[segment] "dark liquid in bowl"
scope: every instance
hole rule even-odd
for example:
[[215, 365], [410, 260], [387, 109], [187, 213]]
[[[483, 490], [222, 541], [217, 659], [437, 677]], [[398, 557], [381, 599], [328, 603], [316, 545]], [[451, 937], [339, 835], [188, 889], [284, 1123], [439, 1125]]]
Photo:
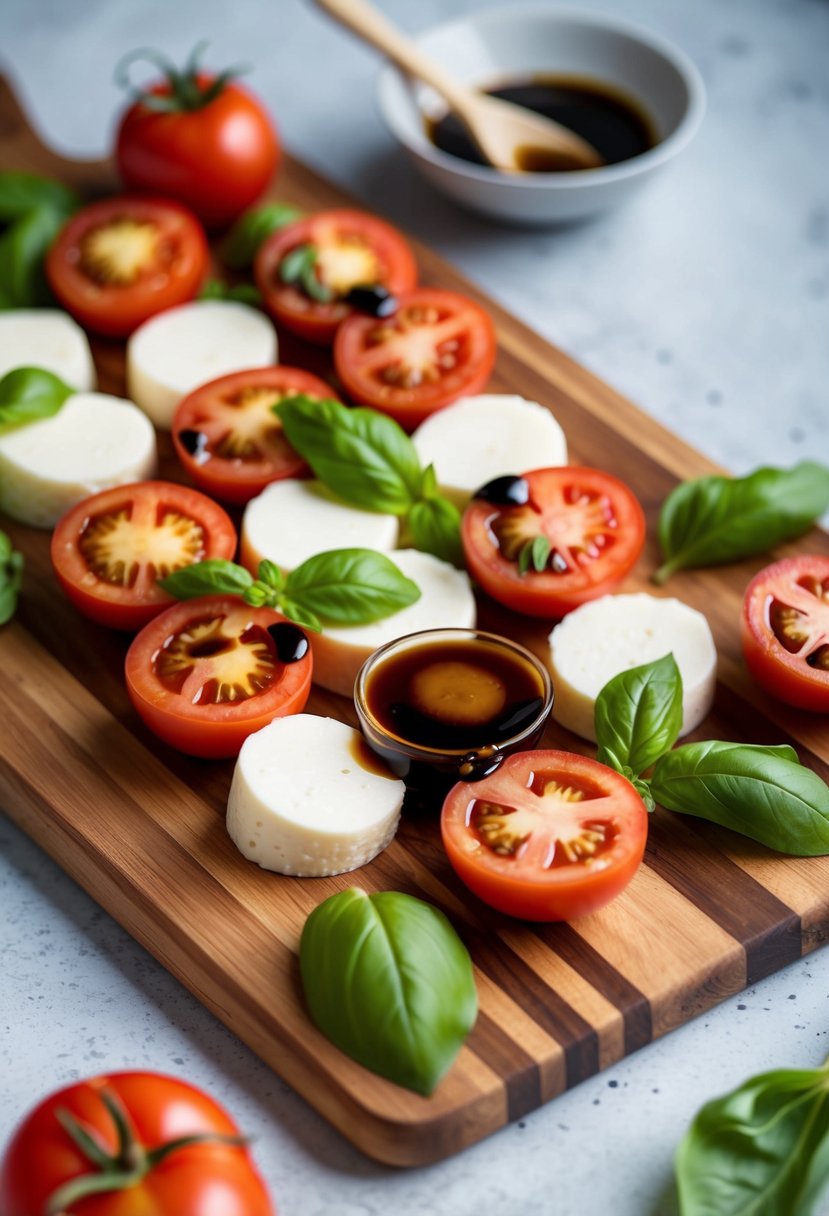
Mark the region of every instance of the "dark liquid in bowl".
[[[608, 165], [630, 159], [650, 149], [658, 142], [652, 123], [637, 102], [613, 86], [589, 79], [539, 75], [530, 79], [516, 80], [481, 90], [488, 95], [514, 103], [560, 123], [584, 138], [598, 151]], [[483, 165], [487, 164], [461, 123], [451, 112], [438, 119], [426, 119], [426, 128], [429, 138], [440, 150], [470, 162]], [[572, 167], [551, 160], [549, 153], [528, 147], [518, 150], [517, 167], [530, 172], [561, 171]]]

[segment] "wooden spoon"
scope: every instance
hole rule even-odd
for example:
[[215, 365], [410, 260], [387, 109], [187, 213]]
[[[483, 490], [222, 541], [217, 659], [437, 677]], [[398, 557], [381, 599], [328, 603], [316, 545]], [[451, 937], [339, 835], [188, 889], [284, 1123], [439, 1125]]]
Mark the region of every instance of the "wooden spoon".
[[487, 96], [458, 82], [425, 55], [413, 41], [403, 35], [367, 0], [316, 0], [318, 6], [382, 52], [405, 72], [423, 81], [440, 94], [464, 125], [487, 162], [505, 172], [517, 172], [526, 166], [535, 169], [580, 169], [597, 167], [605, 163], [593, 146], [561, 124], [512, 103]]

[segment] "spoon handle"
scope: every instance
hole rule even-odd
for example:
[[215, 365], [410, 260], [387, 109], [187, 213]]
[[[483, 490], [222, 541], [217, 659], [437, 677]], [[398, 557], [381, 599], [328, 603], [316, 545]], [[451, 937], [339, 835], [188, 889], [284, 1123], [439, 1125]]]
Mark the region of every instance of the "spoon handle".
[[433, 88], [443, 97], [452, 109], [458, 112], [464, 110], [469, 98], [469, 91], [425, 55], [415, 43], [390, 23], [386, 17], [367, 0], [316, 0], [317, 5], [367, 42], [376, 47], [406, 73], [419, 79]]

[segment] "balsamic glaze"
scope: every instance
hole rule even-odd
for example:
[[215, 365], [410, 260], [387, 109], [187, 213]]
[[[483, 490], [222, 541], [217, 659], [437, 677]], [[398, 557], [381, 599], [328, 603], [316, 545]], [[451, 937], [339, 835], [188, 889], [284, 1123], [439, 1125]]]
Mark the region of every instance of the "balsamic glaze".
[[268, 627], [268, 632], [275, 645], [277, 656], [281, 662], [287, 664], [299, 661], [307, 654], [309, 647], [308, 638], [301, 628], [294, 624], [286, 622], [281, 622]]
[[193, 457], [197, 463], [204, 463], [209, 457], [209, 438], [205, 433], [192, 429], [185, 429], [177, 433], [177, 438], [189, 455]]
[[522, 506], [527, 504], [529, 500], [529, 484], [522, 476], [504, 475], [496, 478], [487, 483], [475, 492], [474, 498], [502, 506]]
[[398, 300], [385, 286], [379, 285], [359, 285], [351, 288], [344, 297], [345, 302], [360, 312], [380, 318], [384, 318], [392, 315], [398, 310]]

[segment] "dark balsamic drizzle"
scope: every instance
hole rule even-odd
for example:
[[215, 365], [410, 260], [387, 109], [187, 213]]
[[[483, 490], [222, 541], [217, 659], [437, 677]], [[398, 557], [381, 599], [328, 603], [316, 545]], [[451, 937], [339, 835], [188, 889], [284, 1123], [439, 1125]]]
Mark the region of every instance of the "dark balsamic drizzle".
[[344, 297], [345, 302], [358, 311], [379, 318], [385, 318], [394, 314], [398, 308], [398, 300], [388, 289], [381, 285], [358, 285], [350, 289]]
[[177, 433], [177, 438], [187, 452], [192, 457], [200, 464], [204, 463], [211, 457], [208, 449], [209, 439], [205, 433], [192, 429], [185, 429]]
[[496, 478], [487, 483], [475, 492], [474, 498], [502, 506], [522, 506], [527, 504], [529, 500], [529, 484], [522, 476], [505, 475]]
[[308, 652], [310, 644], [306, 635], [302, 629], [296, 625], [286, 622], [281, 622], [268, 627], [268, 632], [274, 643], [279, 660], [283, 663], [287, 664], [299, 661], [305, 657]]

